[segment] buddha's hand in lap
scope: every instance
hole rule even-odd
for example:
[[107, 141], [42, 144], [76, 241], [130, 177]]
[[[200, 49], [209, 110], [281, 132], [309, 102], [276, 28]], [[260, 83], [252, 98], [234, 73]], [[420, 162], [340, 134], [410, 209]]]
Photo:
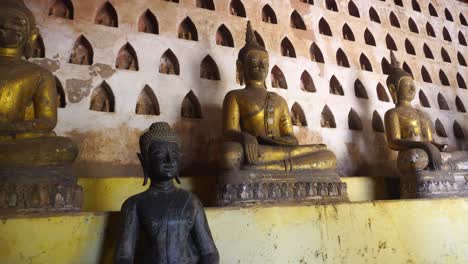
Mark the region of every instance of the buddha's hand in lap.
[[437, 148], [434, 144], [427, 142], [421, 142], [422, 146], [421, 148], [428, 154], [429, 160], [429, 168], [432, 170], [441, 170], [442, 166], [442, 158], [441, 153], [438, 147]]
[[257, 163], [259, 154], [258, 149], [258, 143], [257, 139], [253, 136], [247, 133], [243, 133], [243, 137], [244, 149], [246, 160], [248, 164], [255, 164]]
[[261, 144], [275, 146], [295, 146], [297, 145], [297, 141], [295, 138], [289, 137], [272, 137], [258, 136], [257, 138], [259, 143]]

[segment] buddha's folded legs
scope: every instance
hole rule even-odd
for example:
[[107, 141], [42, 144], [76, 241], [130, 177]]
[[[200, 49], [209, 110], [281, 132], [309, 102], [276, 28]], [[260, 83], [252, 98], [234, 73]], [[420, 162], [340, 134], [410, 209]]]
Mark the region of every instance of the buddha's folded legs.
[[0, 142], [0, 167], [18, 167], [41, 166], [53, 165], [70, 163], [74, 161], [78, 153], [77, 147], [70, 139], [63, 137], [40, 137], [42, 138], [19, 139]]
[[309, 170], [326, 169], [332, 170], [336, 169], [336, 157], [333, 152], [327, 150], [325, 145], [309, 145], [285, 147], [270, 146], [258, 145], [259, 154], [257, 164], [245, 164], [244, 151], [242, 145], [236, 142], [225, 142], [223, 145], [222, 152], [221, 167], [224, 169], [245, 169], [260, 170], [283, 171]]

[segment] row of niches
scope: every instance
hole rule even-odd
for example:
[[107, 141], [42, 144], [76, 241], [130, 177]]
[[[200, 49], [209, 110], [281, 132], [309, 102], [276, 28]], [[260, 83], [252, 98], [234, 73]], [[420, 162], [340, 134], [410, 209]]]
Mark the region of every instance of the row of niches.
[[[89, 109], [93, 111], [106, 112], [115, 112], [115, 98], [110, 86], [104, 81], [101, 85], [94, 89], [91, 96]], [[158, 100], [155, 94], [150, 86], [146, 85], [142, 90], [135, 105], [135, 113], [139, 115], [160, 115], [160, 108]], [[192, 90], [182, 99], [180, 110], [180, 114], [182, 118], [193, 119], [199, 119], [203, 118], [202, 107], [197, 97]], [[308, 122], [304, 110], [297, 101], [292, 106], [290, 112], [293, 126], [308, 127]], [[337, 128], [337, 123], [333, 114], [329, 106], [325, 105], [321, 113], [320, 126], [324, 128]], [[355, 110], [351, 108], [348, 115], [348, 128], [351, 130], [360, 131], [364, 130], [363, 122]], [[381, 117], [377, 111], [374, 111], [372, 115], [372, 127], [375, 132], [384, 132], [384, 124]], [[58, 80], [57, 79], [58, 99], [58, 104], [64, 108], [66, 103], [65, 94]], [[441, 137], [448, 137], [444, 127], [440, 120], [436, 118], [435, 125], [437, 135]], [[453, 125], [455, 138], [464, 138], [464, 132], [456, 120]], [[439, 102], [441, 109], [448, 110], [448, 105], [444, 98], [439, 93]], [[456, 100], [457, 108], [460, 112], [466, 112], [465, 108], [458, 96]], [[380, 90], [383, 88], [379, 83], [378, 90], [379, 94], [384, 93], [383, 97], [388, 100], [385, 90]], [[420, 90], [420, 99], [424, 94]], [[424, 100], [428, 101], [424, 96]], [[357, 90], [356, 93], [361, 93]]]
[[[118, 14], [114, 6], [108, 0], [99, 8], [95, 18], [95, 23], [113, 27], [118, 27]], [[49, 10], [49, 15], [69, 19], [74, 19], [74, 8], [72, 0], [56, 0]], [[231, 0], [229, 6], [229, 11], [231, 15], [242, 17], [247, 17], [246, 10], [241, 0]], [[278, 18], [273, 8], [267, 3], [262, 9], [262, 21], [267, 23], [278, 24]], [[294, 10], [289, 18], [291, 27], [299, 29], [306, 29], [304, 21], [298, 12]], [[361, 18], [361, 9], [352, 0], [347, 3], [348, 14], [354, 17]], [[196, 0], [196, 7], [211, 10], [215, 10], [215, 5], [213, 0]], [[335, 12], [339, 12], [338, 6], [335, 0], [325, 0], [325, 8]], [[372, 21], [380, 23], [380, 17], [375, 9], [372, 6], [369, 10], [369, 16]], [[399, 27], [399, 23], [397, 15], [391, 11], [389, 18], [391, 24]], [[428, 9], [430, 16], [437, 17], [439, 16], [437, 11], [433, 4], [429, 2]], [[447, 21], [454, 22], [452, 14], [447, 7], [443, 10]], [[422, 12], [420, 5], [416, 0], [412, 0], [413, 11]], [[459, 13], [459, 20], [461, 25], [468, 26], [467, 22], [462, 13]], [[403, 7], [403, 0], [395, 0], [395, 4]], [[314, 5], [313, 0], [298, 0], [302, 2]], [[168, 2], [180, 2], [177, 0], [165, 0]]]
[[[148, 9], [140, 16], [138, 23], [138, 32], [159, 34], [159, 24], [157, 19], [153, 12]], [[96, 18], [96, 24], [111, 26], [117, 26], [118, 22], [117, 13], [111, 4], [107, 2], [98, 14]], [[198, 32], [195, 24], [188, 17], [179, 25], [178, 37], [189, 40], [198, 41]], [[222, 25], [217, 31], [217, 35], [216, 40], [217, 44], [230, 47], [234, 47], [233, 37], [226, 26]], [[48, 14], [61, 17], [65, 14], [71, 14], [72, 10], [63, 10], [64, 7], [72, 8], [71, 1], [67, 4], [62, 2], [67, 0], [58, 0]], [[295, 9], [290, 16], [290, 24], [292, 28], [307, 30], [304, 20]], [[334, 35], [326, 19], [323, 17], [319, 20], [318, 27], [318, 32], [323, 35], [330, 36]], [[355, 37], [350, 27], [345, 23], [343, 26], [343, 38], [347, 40], [354, 41]], [[419, 28], [413, 18], [408, 18], [408, 26], [409, 30], [414, 33], [419, 33]], [[400, 23], [395, 13], [391, 12], [390, 17], [390, 24], [395, 27], [401, 28]], [[452, 37], [447, 28], [443, 26], [442, 33], [443, 39], [448, 42], [452, 42]], [[428, 36], [436, 38], [436, 34], [431, 24], [427, 21], [426, 26], [426, 32]], [[376, 13], [375, 9], [371, 9], [370, 14], [371, 21], [381, 23], [380, 17]], [[458, 44], [468, 46], [465, 37], [460, 30], [458, 33]], [[375, 39], [374, 44], [368, 43], [367, 39], [374, 39], [372, 33], [366, 28], [365, 38], [366, 44], [375, 46]], [[269, 11], [266, 13], [272, 13], [273, 18], [269, 17], [267, 21], [273, 19], [276, 23], [276, 17], [270, 6], [267, 5], [263, 8]]]
[[[94, 50], [87, 38], [82, 35], [76, 40], [70, 56], [69, 63], [81, 65], [92, 65], [94, 62]], [[138, 71], [139, 66], [137, 53], [130, 43], [126, 43], [119, 51], [116, 58], [115, 67], [119, 69]], [[159, 73], [166, 74], [180, 75], [180, 65], [177, 57], [172, 50], [168, 49], [162, 54], [159, 64]], [[200, 77], [204, 79], [215, 80], [220, 80], [220, 72], [214, 59], [209, 54], [201, 61], [200, 68]], [[285, 76], [279, 67], [275, 65], [271, 70], [272, 78], [272, 87], [279, 88], [288, 88]], [[320, 48], [313, 42], [310, 48], [310, 60], [319, 63], [325, 63], [325, 58]], [[335, 54], [336, 65], [347, 68], [351, 68], [350, 60], [340, 47]], [[32, 49], [32, 57], [36, 57], [41, 58], [45, 57], [45, 47], [42, 38], [38, 37]], [[281, 42], [281, 51], [283, 56], [295, 57], [296, 55], [294, 47], [287, 37]], [[374, 72], [374, 67], [366, 55], [363, 52], [359, 57], [359, 68], [364, 71]], [[451, 86], [450, 80], [444, 71], [441, 68], [438, 73], [441, 86]], [[428, 83], [433, 83], [432, 75], [423, 65], [421, 70], [421, 80]], [[381, 62], [381, 69], [383, 74], [388, 75], [391, 70], [391, 66], [388, 60], [384, 57]], [[466, 82], [461, 74], [457, 73], [455, 77], [459, 88], [466, 89]], [[466, 61], [462, 54], [458, 51], [457, 58], [459, 65], [466, 67], [467, 65]], [[451, 58], [443, 47], [441, 50], [441, 56], [445, 62], [451, 62]], [[424, 43], [424, 51], [427, 57], [434, 58], [432, 51]], [[414, 77], [411, 67], [404, 61], [402, 68]]]

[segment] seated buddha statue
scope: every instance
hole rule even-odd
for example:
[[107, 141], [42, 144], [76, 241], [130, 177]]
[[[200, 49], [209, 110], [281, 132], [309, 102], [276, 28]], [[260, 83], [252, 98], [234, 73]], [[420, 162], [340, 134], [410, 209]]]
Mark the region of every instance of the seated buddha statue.
[[9, 167], [19, 167], [42, 166], [57, 164], [70, 163], [76, 158], [77, 148], [73, 142], [67, 138], [55, 136], [53, 130], [57, 122], [57, 94], [54, 75], [35, 64], [22, 59], [23, 56], [28, 58], [30, 54], [32, 45], [39, 34], [33, 14], [27, 8], [22, 1], [14, 0], [2, 0], [0, 4], [0, 168]]
[[[143, 185], [146, 185], [149, 176], [151, 182], [149, 188], [145, 191], [129, 198], [123, 203], [121, 212], [122, 216], [121, 230], [115, 253], [114, 263], [119, 264], [141, 263], [145, 264], [155, 263], [200, 264], [219, 264], [219, 255], [211, 234], [202, 204], [195, 195], [174, 185], [173, 180], [179, 181], [178, 177], [180, 166], [180, 156], [181, 138], [164, 122], [156, 122], [140, 138], [140, 152], [138, 156], [141, 162], [145, 177]], [[146, 237], [146, 244], [136, 242]], [[143, 245], [145, 250], [138, 250], [139, 243]], [[141, 251], [141, 255], [136, 253]]]
[[219, 166], [222, 171], [218, 177], [217, 202], [221, 206], [259, 203], [298, 202], [347, 200], [346, 193], [346, 184], [341, 182], [340, 176], [336, 171], [336, 156], [324, 144], [308, 145], [300, 145], [294, 133], [288, 105], [284, 98], [274, 92], [266, 91], [265, 80], [269, 71], [269, 59], [268, 52], [257, 41], [249, 20], [247, 24], [246, 45], [240, 50], [237, 61], [237, 78], [241, 84], [245, 84], [245, 88], [229, 91], [225, 97], [223, 104], [223, 129], [224, 139], [222, 145]]
[[245, 88], [229, 91], [225, 97], [223, 104], [223, 132], [225, 139], [220, 165], [223, 170], [251, 170], [279, 172], [329, 170], [336, 170], [336, 157], [324, 144], [310, 145], [299, 145], [294, 133], [288, 105], [284, 98], [274, 92], [266, 91], [265, 80], [269, 71], [269, 59], [268, 52], [257, 41], [249, 21], [247, 26], [246, 45], [240, 50], [237, 61], [238, 73], [242, 85], [245, 81]]
[[468, 152], [459, 151], [447, 152], [448, 146], [434, 141], [431, 120], [421, 111], [413, 107], [411, 103], [415, 96], [416, 91], [412, 76], [399, 67], [399, 63], [391, 52], [392, 70], [387, 80], [387, 85], [393, 100], [396, 106], [385, 113], [385, 126], [386, 138], [390, 149], [398, 151], [397, 164], [397, 168], [403, 177], [422, 175], [433, 177], [449, 177], [455, 172], [461, 172], [468, 169]]

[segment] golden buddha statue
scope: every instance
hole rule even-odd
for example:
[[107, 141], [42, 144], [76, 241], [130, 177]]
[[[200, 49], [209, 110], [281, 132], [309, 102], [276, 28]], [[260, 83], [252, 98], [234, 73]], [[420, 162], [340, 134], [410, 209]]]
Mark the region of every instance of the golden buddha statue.
[[[4, 184], [13, 181], [17, 189], [20, 185], [16, 180], [23, 180], [23, 184], [29, 181], [26, 177], [45, 177], [49, 174], [59, 173], [70, 174], [63, 167], [67, 164], [71, 164], [76, 158], [78, 151], [76, 146], [70, 139], [56, 136], [53, 131], [57, 121], [57, 95], [55, 79], [51, 73], [37, 65], [22, 59], [23, 56], [28, 58], [31, 52], [32, 45], [39, 34], [33, 15], [21, 0], [0, 0], [0, 178]], [[34, 186], [38, 199], [44, 195], [40, 190], [43, 186]], [[64, 186], [57, 186], [63, 191], [57, 199], [61, 200], [68, 195], [63, 190]], [[15, 193], [9, 201], [11, 208], [12, 199], [23, 194]], [[74, 182], [67, 179], [67, 184]], [[4, 202], [0, 200], [0, 208]], [[26, 207], [29, 205], [17, 205]]]
[[[399, 67], [399, 63], [391, 51], [392, 70], [387, 80], [387, 85], [396, 107], [388, 111], [385, 115], [385, 124], [386, 136], [389, 147], [393, 150], [398, 151], [397, 163], [397, 167], [402, 177], [402, 181], [407, 187], [414, 190], [401, 190], [406, 193], [410, 192], [409, 196], [422, 196], [414, 193], [416, 192], [425, 193], [434, 193], [441, 192], [458, 193], [460, 188], [465, 188], [464, 171], [468, 169], [468, 153], [461, 151], [447, 152], [448, 148], [446, 144], [441, 144], [434, 141], [431, 122], [429, 118], [421, 111], [413, 107], [411, 103], [415, 96], [416, 91], [412, 76]], [[407, 185], [408, 180], [418, 180]], [[419, 187], [419, 191], [415, 189]]]
[[223, 132], [225, 140], [222, 147], [220, 162], [220, 166], [224, 173], [223, 180], [230, 179], [236, 181], [242, 181], [243, 175], [281, 175], [285, 177], [316, 173], [331, 172], [336, 174], [336, 157], [324, 144], [310, 145], [299, 145], [294, 133], [288, 106], [284, 98], [277, 94], [266, 90], [265, 82], [269, 69], [269, 56], [265, 48], [258, 44], [249, 20], [247, 25], [246, 44], [239, 52], [237, 63], [237, 67], [241, 84], [246, 84], [245, 88], [231, 91], [226, 95], [223, 104]]

